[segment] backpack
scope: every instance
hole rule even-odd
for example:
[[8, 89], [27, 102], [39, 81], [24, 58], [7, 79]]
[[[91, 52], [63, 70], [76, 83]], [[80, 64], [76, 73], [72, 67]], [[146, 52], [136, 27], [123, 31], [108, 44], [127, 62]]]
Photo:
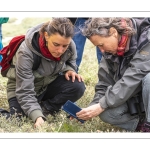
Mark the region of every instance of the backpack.
[[[7, 46], [6, 46], [0, 51], [0, 55], [2, 55], [2, 61], [0, 62], [1, 70], [1, 75], [4, 77], [6, 77], [7, 71], [8, 73], [9, 68], [14, 67], [12, 64], [11, 66], [11, 64], [13, 57], [18, 49], [20, 45], [24, 40], [25, 39], [25, 35], [19, 35], [21, 36], [17, 36], [13, 38], [12, 39]], [[32, 52], [33, 53], [33, 57], [34, 61], [32, 70], [37, 70], [41, 62], [41, 57]]]

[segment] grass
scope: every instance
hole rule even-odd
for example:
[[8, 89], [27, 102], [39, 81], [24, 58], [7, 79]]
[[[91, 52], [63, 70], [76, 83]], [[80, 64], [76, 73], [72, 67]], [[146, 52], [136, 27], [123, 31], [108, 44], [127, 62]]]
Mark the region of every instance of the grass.
[[[14, 133], [19, 132], [24, 133], [24, 132], [28, 133], [43, 132], [53, 132], [66, 133], [73, 132], [82, 133], [109, 132], [123, 132], [125, 131], [121, 129], [113, 126], [109, 124], [102, 122], [99, 117], [92, 118], [91, 120], [87, 121], [83, 124], [79, 123], [75, 119], [71, 121], [65, 117], [68, 115], [63, 111], [61, 111], [55, 118], [51, 116], [47, 116], [47, 122], [45, 122], [43, 126], [37, 129], [33, 129], [33, 122], [28, 118], [22, 118], [22, 121], [18, 121], [15, 117], [10, 120], [6, 120], [5, 117], [0, 117], [0, 132], [7, 133]], [[97, 76], [98, 66], [96, 55], [96, 50], [89, 40], [87, 40], [86, 43], [83, 56], [83, 60], [82, 61], [79, 69], [79, 73], [83, 76], [86, 87], [86, 90], [83, 96], [77, 103], [80, 107], [87, 107], [90, 102], [92, 101], [94, 94], [94, 87], [98, 80]], [[29, 28], [37, 24], [42, 22], [47, 21], [52, 18], [24, 18], [21, 23], [22, 24], [17, 24], [13, 23], [18, 19], [14, 18], [10, 18], [8, 23], [4, 24], [3, 25], [3, 40], [4, 38], [17, 36], [15, 35], [25, 34], [28, 29]], [[0, 76], [0, 108], [4, 108], [8, 110], [9, 110], [8, 102], [7, 101], [6, 90], [7, 78], [2, 78], [4, 77]], [[3, 43], [4, 47], [10, 41], [6, 41], [8, 42]]]

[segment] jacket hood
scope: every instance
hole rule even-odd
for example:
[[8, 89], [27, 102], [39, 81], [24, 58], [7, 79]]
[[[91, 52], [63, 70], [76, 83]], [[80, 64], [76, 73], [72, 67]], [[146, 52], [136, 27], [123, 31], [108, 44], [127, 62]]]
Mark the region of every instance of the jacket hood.
[[150, 38], [149, 34], [150, 30], [149, 32], [150, 24], [150, 18], [139, 18], [141, 19], [137, 18], [139, 19], [133, 19], [136, 21], [137, 29], [137, 36], [138, 46], [137, 44], [138, 50], [140, 50], [149, 42]]
[[135, 20], [137, 24], [138, 29], [138, 33], [141, 34], [143, 32], [145, 31], [143, 30], [148, 30], [146, 29], [150, 28], [150, 18], [137, 18], [139, 19], [135, 19]]
[[41, 54], [36, 51], [33, 47], [32, 44], [32, 40], [35, 33], [38, 32], [44, 23], [40, 23], [42, 24], [38, 24], [38, 25], [33, 27], [28, 30], [25, 36], [25, 42], [28, 48], [38, 55], [42, 56], [41, 55]]

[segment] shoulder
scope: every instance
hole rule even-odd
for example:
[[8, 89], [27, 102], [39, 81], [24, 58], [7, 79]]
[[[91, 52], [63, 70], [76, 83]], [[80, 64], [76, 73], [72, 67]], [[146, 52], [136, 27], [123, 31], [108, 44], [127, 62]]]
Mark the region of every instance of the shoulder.
[[72, 54], [77, 54], [76, 47], [76, 46], [73, 40], [72, 40], [68, 48], [68, 50], [70, 50]]
[[71, 42], [69, 46], [70, 49], [74, 51], [76, 50], [76, 46], [74, 41], [72, 39]]
[[32, 51], [27, 47], [29, 46], [27, 46], [25, 41], [23, 41], [19, 47], [17, 51], [17, 56], [18, 54], [26, 57], [31, 57], [29, 58], [33, 59], [33, 55]]

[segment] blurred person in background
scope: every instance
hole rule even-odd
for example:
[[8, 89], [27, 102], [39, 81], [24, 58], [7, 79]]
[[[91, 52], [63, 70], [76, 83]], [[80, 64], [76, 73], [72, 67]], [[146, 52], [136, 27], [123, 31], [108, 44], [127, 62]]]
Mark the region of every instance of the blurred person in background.
[[[9, 17], [0, 17], [0, 51], [3, 47], [2, 38], [2, 25], [3, 23], [7, 23], [9, 19]], [[2, 60], [2, 56], [0, 54], [0, 62]]]
[[[82, 26], [84, 26], [85, 21], [89, 19], [87, 18], [82, 18], [78, 17], [80, 18], [69, 18], [74, 25], [75, 27], [75, 34], [73, 38], [74, 41], [76, 45], [77, 55], [76, 63], [78, 67], [80, 66], [82, 59], [85, 45], [86, 39], [87, 38], [83, 35], [82, 34], [80, 28], [82, 28]], [[99, 64], [101, 60], [102, 54], [99, 48], [97, 46], [96, 48], [97, 56], [98, 64]]]

